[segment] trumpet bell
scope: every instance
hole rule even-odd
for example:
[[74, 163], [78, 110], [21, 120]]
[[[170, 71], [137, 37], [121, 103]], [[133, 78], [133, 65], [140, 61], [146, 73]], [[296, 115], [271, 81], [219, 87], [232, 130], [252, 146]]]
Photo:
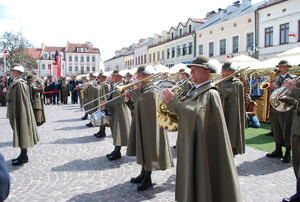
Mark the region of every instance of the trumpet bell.
[[261, 89], [265, 89], [270, 87], [270, 83], [265, 81], [266, 82], [263, 82], [260, 86]]

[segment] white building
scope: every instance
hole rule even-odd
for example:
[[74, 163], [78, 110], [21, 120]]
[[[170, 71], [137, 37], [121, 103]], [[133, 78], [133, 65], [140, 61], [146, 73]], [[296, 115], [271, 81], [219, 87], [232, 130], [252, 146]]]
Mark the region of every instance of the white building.
[[264, 60], [269, 59], [276, 55], [280, 53], [296, 47], [300, 47], [300, 10], [299, 8], [300, 4], [300, 0], [272, 0], [264, 4], [257, 9], [258, 24], [257, 28], [259, 51], [259, 59]]

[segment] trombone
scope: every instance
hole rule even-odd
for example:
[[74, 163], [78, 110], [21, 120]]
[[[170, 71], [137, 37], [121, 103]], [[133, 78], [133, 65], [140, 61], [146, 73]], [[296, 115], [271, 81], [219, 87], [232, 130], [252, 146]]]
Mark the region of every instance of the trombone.
[[[159, 73], [152, 75], [143, 79], [130, 83], [126, 85], [120, 86], [121, 85], [116, 86], [116, 89], [112, 91], [86, 103], [82, 106], [82, 110], [86, 113], [87, 113], [96, 109], [100, 108], [104, 105], [111, 102], [120, 97], [123, 96], [123, 95], [125, 91], [126, 90], [140, 83], [151, 80], [152, 79], [159, 78], [162, 74], [163, 73]], [[92, 103], [105, 98], [116, 92], [118, 92], [119, 96], [117, 96], [107, 101], [87, 110], [84, 109], [86, 106], [91, 104]]]

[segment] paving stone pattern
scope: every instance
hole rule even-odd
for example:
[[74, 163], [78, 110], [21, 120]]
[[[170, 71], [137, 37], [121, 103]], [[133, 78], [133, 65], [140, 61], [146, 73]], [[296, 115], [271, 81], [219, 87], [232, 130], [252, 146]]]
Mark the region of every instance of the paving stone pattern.
[[[118, 201], [122, 202], [129, 201], [175, 201], [175, 167], [164, 171], [154, 171], [152, 175], [153, 187], [143, 192], [137, 192], [136, 185], [129, 182], [131, 177], [137, 176], [140, 172], [141, 166], [136, 164], [135, 158], [126, 156], [126, 147], [121, 148], [122, 158], [115, 161], [109, 161], [105, 155], [113, 151], [112, 139], [109, 128], [106, 128], [107, 138], [96, 138], [92, 135], [97, 132], [99, 128], [89, 128], [84, 125], [89, 122], [80, 119], [84, 114], [78, 104], [68, 104], [66, 105], [49, 105], [45, 106], [47, 122], [38, 128], [40, 137], [40, 143], [28, 151], [29, 163], [14, 168], [11, 164], [11, 160], [19, 155], [20, 149], [12, 147], [12, 131], [6, 116], [6, 107], [0, 107], [0, 152], [3, 154], [10, 172], [11, 180], [11, 192], [6, 202], [31, 201]], [[266, 158], [264, 152], [248, 147], [245, 154], [236, 156], [235, 160], [242, 192], [243, 201], [248, 202], [256, 201], [279, 202], [285, 197], [291, 196], [295, 191], [295, 178], [291, 163], [285, 164], [279, 160]], [[175, 144], [177, 133], [169, 132], [170, 147]], [[174, 163], [177, 164], [175, 150], [172, 148]]]

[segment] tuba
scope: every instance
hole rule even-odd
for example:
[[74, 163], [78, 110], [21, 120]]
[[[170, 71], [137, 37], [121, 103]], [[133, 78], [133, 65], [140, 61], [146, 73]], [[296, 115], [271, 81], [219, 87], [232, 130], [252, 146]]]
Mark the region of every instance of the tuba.
[[[157, 111], [157, 120], [160, 126], [166, 129], [169, 129], [173, 131], [176, 131], [178, 127], [178, 118], [176, 114], [167, 110], [167, 104], [164, 100], [160, 100]], [[182, 96], [182, 95], [184, 91], [183, 85], [192, 77], [188, 77], [190, 78], [188, 79], [179, 85], [177, 85], [171, 88], [170, 91], [174, 93], [179, 100], [183, 102], [187, 99], [187, 96]], [[224, 78], [220, 79], [220, 77], [217, 77], [219, 78], [213, 80], [213, 85], [216, 86], [225, 81], [235, 76], [251, 67], [246, 67], [248, 68], [242, 68], [238, 70]]]
[[269, 88], [271, 83], [273, 83], [275, 80], [276, 76], [276, 72], [272, 71], [270, 74], [270, 78], [269, 81], [264, 81], [260, 86], [261, 89], [263, 89], [263, 104], [262, 117], [263, 121], [268, 122], [269, 122], [270, 118], [270, 100], [271, 92]]
[[[295, 104], [294, 99], [287, 99], [287, 97], [290, 93], [291, 91], [287, 89], [285, 85], [281, 87], [273, 91], [273, 92], [270, 97], [270, 103], [274, 109], [281, 112], [285, 112], [291, 110], [294, 106]], [[295, 83], [299, 78], [300, 77], [297, 77], [291, 80]]]

